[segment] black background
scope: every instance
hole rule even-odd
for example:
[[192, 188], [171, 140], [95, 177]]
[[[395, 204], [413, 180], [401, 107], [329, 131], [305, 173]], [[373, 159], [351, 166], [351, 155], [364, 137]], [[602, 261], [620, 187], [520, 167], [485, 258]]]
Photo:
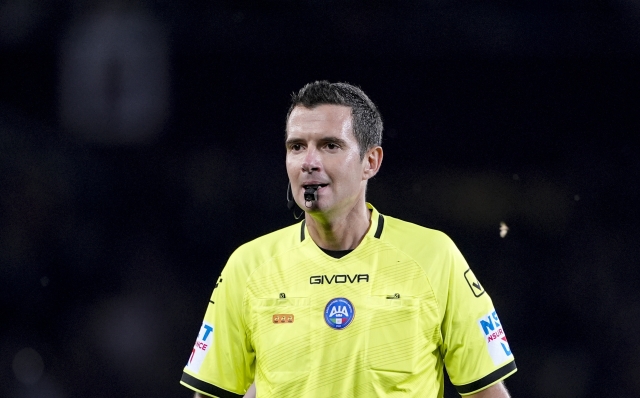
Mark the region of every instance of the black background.
[[[241, 243], [294, 222], [285, 205], [284, 122], [290, 93], [312, 80], [346, 81], [361, 87], [380, 108], [385, 122], [384, 161], [381, 172], [370, 182], [368, 198], [381, 212], [445, 232], [452, 237], [495, 302], [520, 370], [506, 382], [514, 397], [634, 397], [640, 395], [640, 295], [638, 287], [638, 168], [637, 149], [640, 48], [640, 5], [631, 1], [478, 1], [426, 2], [285, 0], [188, 2], [164, 1], [129, 3], [7, 0], [0, 10], [0, 269], [0, 397], [34, 397], [191, 396], [177, 381], [193, 345], [212, 287], [228, 255]], [[78, 33], [73, 28], [105, 15], [143, 15], [161, 28], [169, 104], [157, 136], [135, 144], [102, 144], [66, 127], [60, 112], [64, 45]], [[16, 375], [21, 350], [28, 347], [37, 351], [45, 368], [42, 375], [24, 383]], [[506, 238], [499, 237], [500, 221], [510, 226]], [[39, 367], [27, 360], [26, 370]]]

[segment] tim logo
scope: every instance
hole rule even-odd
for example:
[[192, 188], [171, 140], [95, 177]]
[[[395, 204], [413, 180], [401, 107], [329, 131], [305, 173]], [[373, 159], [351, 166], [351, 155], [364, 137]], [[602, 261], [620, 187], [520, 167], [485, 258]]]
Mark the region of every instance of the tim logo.
[[201, 327], [200, 331], [193, 348], [186, 367], [195, 372], [198, 371], [207, 354], [209, 347], [213, 341], [214, 330], [214, 326], [204, 322]]
[[353, 320], [355, 313], [353, 306], [349, 300], [345, 298], [334, 298], [327, 303], [324, 313], [325, 322], [333, 329], [345, 329]]
[[494, 310], [479, 320], [478, 323], [485, 337], [489, 354], [496, 365], [503, 363], [512, 356], [512, 354], [505, 334], [497, 314]]

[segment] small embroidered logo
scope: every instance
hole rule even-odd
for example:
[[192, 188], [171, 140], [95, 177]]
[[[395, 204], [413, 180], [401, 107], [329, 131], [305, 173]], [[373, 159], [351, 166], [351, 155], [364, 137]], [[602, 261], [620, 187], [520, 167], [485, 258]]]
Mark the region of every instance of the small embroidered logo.
[[294, 315], [292, 314], [274, 314], [272, 318], [273, 323], [277, 323], [275, 324], [282, 323], [293, 323], [294, 321]]

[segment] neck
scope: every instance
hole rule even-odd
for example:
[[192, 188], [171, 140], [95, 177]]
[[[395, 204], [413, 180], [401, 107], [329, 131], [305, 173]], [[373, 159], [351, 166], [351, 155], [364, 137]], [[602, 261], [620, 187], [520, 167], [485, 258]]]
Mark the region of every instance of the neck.
[[305, 218], [310, 237], [319, 247], [330, 250], [346, 250], [355, 249], [365, 236], [370, 226], [370, 213], [364, 200], [343, 214], [331, 217], [324, 214], [315, 214], [307, 213]]

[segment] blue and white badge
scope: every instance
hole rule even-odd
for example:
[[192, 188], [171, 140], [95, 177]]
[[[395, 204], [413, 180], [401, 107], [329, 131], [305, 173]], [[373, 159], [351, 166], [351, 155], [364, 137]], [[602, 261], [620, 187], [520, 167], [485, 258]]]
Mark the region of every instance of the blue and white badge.
[[497, 314], [495, 310], [491, 310], [488, 314], [478, 320], [478, 324], [485, 337], [488, 351], [495, 365], [500, 365], [513, 357], [505, 334]]
[[355, 314], [354, 308], [351, 302], [345, 298], [334, 298], [327, 303], [324, 313], [325, 322], [333, 329], [344, 329], [352, 322]]

